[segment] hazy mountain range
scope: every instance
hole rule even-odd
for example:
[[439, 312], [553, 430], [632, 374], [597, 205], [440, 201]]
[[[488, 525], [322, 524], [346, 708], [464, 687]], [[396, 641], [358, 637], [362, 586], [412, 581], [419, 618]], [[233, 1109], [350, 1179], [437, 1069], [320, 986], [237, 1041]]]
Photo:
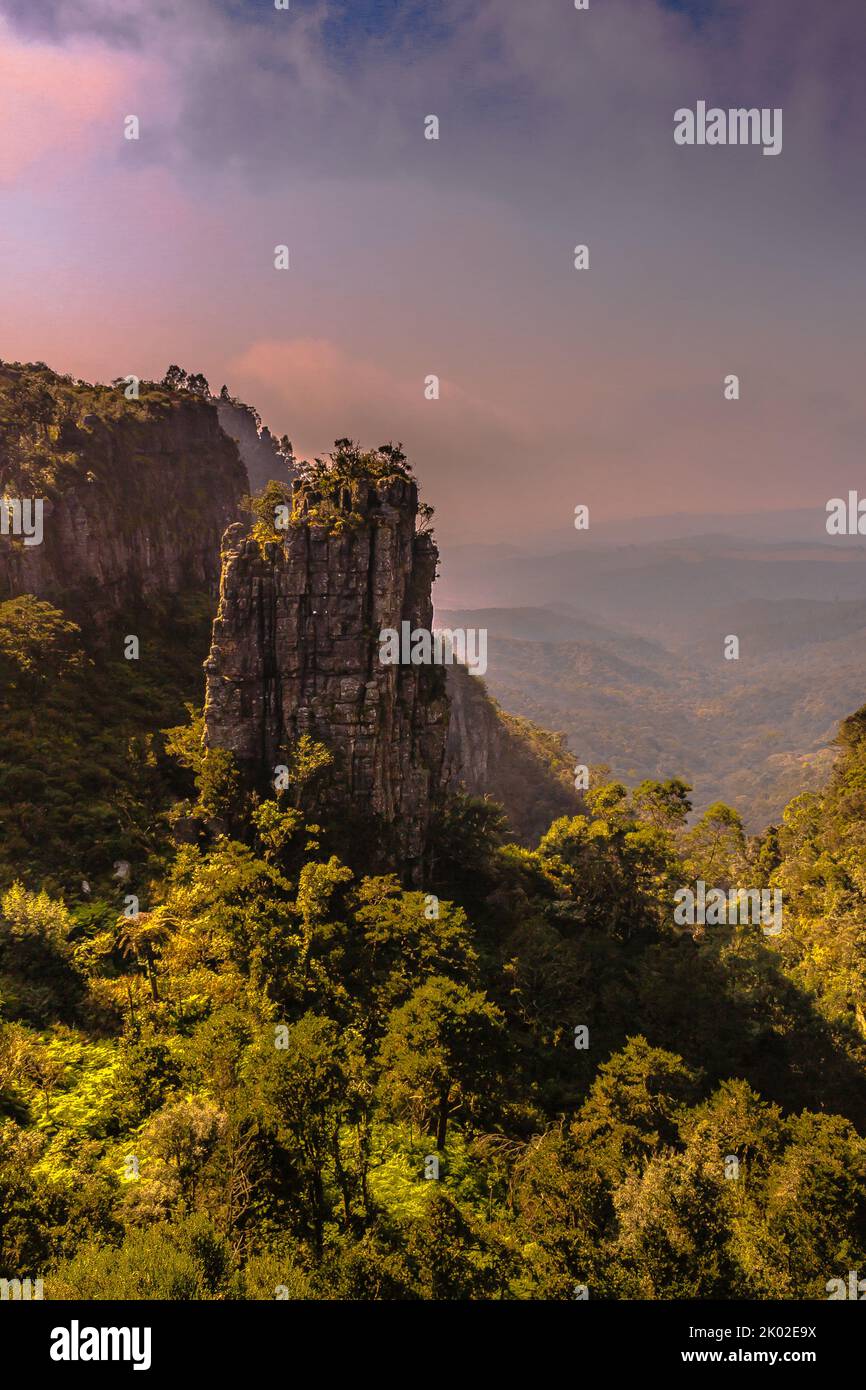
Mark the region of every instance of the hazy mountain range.
[[[777, 817], [787, 800], [805, 787], [820, 784], [833, 757], [831, 742], [843, 712], [862, 702], [866, 680], [866, 548], [856, 540], [807, 539], [770, 542], [741, 535], [701, 535], [623, 545], [586, 544], [578, 532], [568, 548], [523, 553], [512, 546], [464, 547], [444, 551], [436, 596], [436, 623], [488, 628], [488, 687], [507, 709], [565, 734], [578, 762], [605, 762], [629, 782], [649, 775], [681, 775], [693, 785], [698, 809], [719, 798], [737, 806], [752, 830]], [[731, 634], [740, 638], [739, 660], [724, 660], [724, 641]]]

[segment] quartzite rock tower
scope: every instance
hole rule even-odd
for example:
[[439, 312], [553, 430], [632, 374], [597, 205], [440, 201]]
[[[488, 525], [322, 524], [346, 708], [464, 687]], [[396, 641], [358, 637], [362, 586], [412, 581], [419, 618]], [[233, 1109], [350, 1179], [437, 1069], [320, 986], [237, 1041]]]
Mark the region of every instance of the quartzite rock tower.
[[293, 481], [282, 532], [269, 525], [231, 525], [223, 539], [220, 603], [207, 664], [206, 743], [232, 751], [247, 783], [264, 787], [303, 733], [327, 745], [335, 758], [334, 775], [348, 804], [381, 829], [383, 848], [410, 878], [419, 878], [432, 809], [441, 793], [448, 713], [443, 669], [437, 666], [381, 664], [379, 631], [409, 622], [413, 628], [430, 628], [432, 618], [431, 588], [439, 555], [431, 536], [418, 530], [418, 491], [409, 471], [377, 454], [377, 469], [365, 475], [364, 468]]

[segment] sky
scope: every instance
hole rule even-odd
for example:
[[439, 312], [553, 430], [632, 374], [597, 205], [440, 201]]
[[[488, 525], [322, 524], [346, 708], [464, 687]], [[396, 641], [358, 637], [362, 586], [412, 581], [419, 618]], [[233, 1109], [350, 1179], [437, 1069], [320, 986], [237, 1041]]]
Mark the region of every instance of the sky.
[[[862, 482], [865, 397], [863, 386], [866, 8], [860, 0], [597, 0], [584, 12], [564, 0], [295, 0], [288, 11], [255, 0], [0, 0], [0, 356], [37, 361], [88, 379], [160, 375], [175, 361], [248, 401], [305, 456], [323, 453], [337, 437], [403, 441], [448, 543], [520, 543], [567, 527], [578, 503], [590, 507], [590, 526], [681, 513], [732, 514], [817, 509]], [[757, 147], [676, 146], [673, 112], [697, 103], [783, 109], [783, 152], [770, 159]], [[740, 376], [740, 400], [724, 400], [724, 377]], [[274, 246], [289, 245], [290, 270], [274, 269]], [[124, 118], [139, 116], [140, 140], [124, 140]], [[574, 270], [575, 245], [589, 245], [589, 269]], [[424, 139], [426, 116], [439, 117], [440, 140]], [[425, 378], [440, 377], [440, 399], [425, 400]]]

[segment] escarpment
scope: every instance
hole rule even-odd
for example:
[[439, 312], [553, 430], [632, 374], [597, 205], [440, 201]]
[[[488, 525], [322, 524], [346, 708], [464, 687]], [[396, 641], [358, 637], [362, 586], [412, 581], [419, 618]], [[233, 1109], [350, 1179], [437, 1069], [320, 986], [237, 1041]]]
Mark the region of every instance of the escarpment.
[[208, 661], [205, 717], [206, 743], [232, 751], [248, 783], [266, 786], [304, 733], [326, 745], [335, 758], [333, 777], [346, 806], [367, 819], [381, 843], [383, 862], [398, 862], [409, 879], [420, 875], [431, 816], [441, 793], [448, 713], [443, 669], [432, 665], [382, 664], [379, 633], [408, 621], [412, 628], [430, 628], [437, 551], [430, 535], [417, 532], [418, 496], [415, 481], [400, 471], [376, 477], [351, 478], [323, 491], [301, 480], [292, 486], [290, 523], [277, 539], [267, 539], [236, 524], [224, 538], [220, 602]]
[[[430, 535], [418, 530], [419, 509], [416, 483], [402, 470], [370, 477], [341, 476], [338, 470], [318, 474], [318, 486], [302, 479], [269, 498], [256, 526], [231, 526], [224, 539], [220, 603], [208, 663], [205, 732], [207, 746], [231, 751], [247, 784], [267, 794], [304, 734], [325, 745], [336, 759], [332, 785], [345, 813], [376, 829], [380, 864], [398, 867], [411, 881], [422, 875], [432, 818], [443, 797], [461, 790], [501, 802], [516, 838], [532, 844], [555, 817], [581, 808], [567, 775], [568, 760], [562, 739], [503, 713], [466, 667], [402, 660], [384, 663], [382, 631], [430, 631], [432, 620], [431, 590], [439, 554]], [[282, 531], [273, 522], [278, 509], [284, 513]]]
[[281, 440], [274, 437], [253, 408], [226, 395], [215, 399], [220, 426], [225, 434], [235, 442], [247, 472], [251, 488], [255, 491], [262, 489], [273, 479], [285, 481], [295, 476], [295, 467], [290, 442], [285, 437]]
[[[371, 867], [396, 868], [408, 880], [421, 882], [431, 826], [441, 800], [460, 788], [502, 802], [516, 837], [527, 843], [556, 815], [572, 808], [549, 736], [505, 715], [463, 667], [383, 659], [381, 631], [429, 633], [433, 619], [431, 593], [438, 556], [411, 471], [398, 448], [363, 453], [344, 440], [329, 465], [295, 467], [288, 440], [271, 438], [252, 409], [186, 389], [142, 381], [128, 400], [123, 381], [100, 387], [55, 374], [42, 364], [0, 366], [0, 602], [27, 593], [52, 603], [79, 624], [88, 647], [120, 658], [129, 633], [145, 632], [147, 658], [168, 659], [184, 698], [199, 698], [195, 667], [206, 653], [210, 620], [220, 594], [206, 669], [206, 743], [231, 751], [248, 787], [267, 792], [305, 734], [325, 745], [334, 760], [328, 778], [329, 810], [357, 829], [358, 852]], [[242, 454], [272, 478], [245, 526], [236, 521], [248, 481]]]
[[572, 785], [573, 760], [568, 753], [563, 736], [548, 732], [526, 719], [507, 714], [487, 692], [482, 681], [458, 664], [448, 669], [447, 679], [450, 713], [444, 773], [448, 790], [460, 789], [474, 796], [488, 796], [504, 808], [511, 832], [519, 842], [533, 847], [555, 819], [564, 815], [574, 815], [584, 807]]
[[220, 428], [216, 406], [207, 399], [167, 391], [142, 381], [139, 399], [125, 399], [123, 386], [91, 386], [41, 368], [0, 366], [0, 496], [40, 504], [41, 537], [28, 540], [7, 523], [0, 538], [0, 600], [27, 592], [61, 607], [97, 640], [117, 618], [126, 622], [163, 600], [199, 591], [216, 595], [219, 579], [219, 540], [234, 517], [249, 483], [235, 444]]

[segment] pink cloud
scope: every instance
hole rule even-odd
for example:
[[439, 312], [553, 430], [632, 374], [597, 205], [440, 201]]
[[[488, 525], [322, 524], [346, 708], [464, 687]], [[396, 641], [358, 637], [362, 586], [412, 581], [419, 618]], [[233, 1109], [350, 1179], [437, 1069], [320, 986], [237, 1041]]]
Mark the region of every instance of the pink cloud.
[[63, 48], [18, 40], [7, 25], [0, 25], [0, 182], [13, 183], [27, 170], [47, 157], [55, 161], [83, 158], [96, 143], [106, 138], [99, 128], [109, 121], [114, 123], [114, 135], [119, 140], [135, 64], [91, 42]]
[[[430, 422], [432, 404], [424, 399], [424, 378], [406, 372], [399, 375], [325, 338], [300, 338], [289, 340], [261, 340], [254, 343], [227, 365], [232, 380], [249, 387], [262, 399], [262, 390], [281, 404], [280, 415], [288, 413], [295, 419], [296, 444], [319, 448], [334, 435], [328, 431], [348, 429], [368, 437], [388, 429], [421, 434], [420, 421]], [[524, 432], [519, 417], [498, 403], [491, 403], [440, 374], [441, 405], [449, 408], [449, 425], [455, 411], [463, 425], [504, 435]]]

